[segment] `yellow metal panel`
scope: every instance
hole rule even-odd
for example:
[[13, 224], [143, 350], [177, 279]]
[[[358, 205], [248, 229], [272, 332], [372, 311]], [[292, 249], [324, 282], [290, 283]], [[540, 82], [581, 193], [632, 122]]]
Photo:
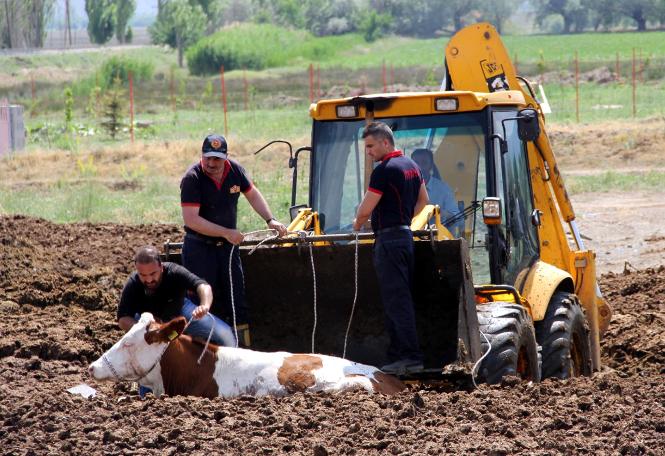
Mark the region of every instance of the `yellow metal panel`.
[[552, 296], [557, 288], [564, 280], [570, 279], [572, 283], [572, 276], [567, 272], [542, 261], [537, 261], [531, 268], [527, 276], [523, 288], [519, 291], [528, 301], [531, 307], [533, 320], [539, 321], [543, 319]]
[[611, 311], [604, 299], [597, 294], [595, 259], [595, 254], [591, 251], [586, 250], [584, 251], [574, 251], [570, 258], [571, 263], [570, 268], [576, 272], [575, 283], [575, 287], [576, 293], [584, 309], [586, 318], [589, 324], [589, 335], [592, 352], [593, 370], [598, 370], [600, 366], [600, 336], [606, 330], [611, 318]]
[[[475, 93], [467, 91], [449, 92], [409, 92], [394, 94], [380, 94], [357, 97], [367, 101], [389, 98], [390, 102], [385, 104], [382, 109], [375, 108], [375, 118], [435, 114], [441, 114], [481, 110], [490, 105], [507, 105], [526, 106], [524, 95], [520, 90], [489, 93]], [[342, 105], [350, 105], [355, 98], [324, 100], [310, 106], [310, 116], [317, 120], [340, 120], [336, 114], [336, 107]], [[435, 111], [435, 101], [439, 98], [458, 98], [458, 111]], [[364, 119], [366, 115], [365, 107], [360, 103], [358, 117], [350, 119]]]

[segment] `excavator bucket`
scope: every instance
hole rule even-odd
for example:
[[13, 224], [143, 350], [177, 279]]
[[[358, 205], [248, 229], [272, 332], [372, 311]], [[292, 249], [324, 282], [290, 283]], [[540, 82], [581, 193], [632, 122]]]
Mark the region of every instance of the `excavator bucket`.
[[[386, 355], [389, 339], [384, 324], [384, 316], [375, 272], [372, 261], [372, 245], [363, 242], [317, 246], [301, 245], [294, 247], [259, 248], [250, 256], [245, 248], [241, 250], [245, 274], [246, 296], [251, 314], [252, 349], [269, 351], [314, 352], [346, 357], [355, 361], [379, 366], [387, 362]], [[415, 242], [415, 307], [419, 339], [425, 358], [425, 369], [440, 372], [445, 365], [475, 361], [479, 355], [479, 336], [470, 266], [465, 239]], [[356, 286], [356, 246], [357, 250], [357, 301], [353, 309]]]

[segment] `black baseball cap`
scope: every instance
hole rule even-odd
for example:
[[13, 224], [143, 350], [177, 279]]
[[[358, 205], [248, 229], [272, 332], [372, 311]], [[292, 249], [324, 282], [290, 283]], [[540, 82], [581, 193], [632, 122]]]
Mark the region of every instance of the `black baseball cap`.
[[204, 157], [216, 157], [224, 159], [228, 158], [227, 157], [227, 141], [222, 135], [212, 134], [207, 136], [204, 140], [202, 147], [202, 153]]

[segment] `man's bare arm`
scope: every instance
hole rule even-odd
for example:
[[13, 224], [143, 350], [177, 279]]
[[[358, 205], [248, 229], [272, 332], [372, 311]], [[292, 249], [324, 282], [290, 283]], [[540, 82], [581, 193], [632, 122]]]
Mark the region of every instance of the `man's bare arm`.
[[426, 188], [425, 184], [423, 183], [420, 188], [419, 192], [418, 197], [414, 211], [414, 215], [419, 214], [422, 210], [429, 202], [429, 197]]
[[224, 227], [211, 222], [203, 218], [199, 214], [199, 207], [195, 206], [183, 206], [182, 209], [183, 220], [185, 225], [195, 231], [204, 235], [215, 237], [223, 237], [233, 244], [239, 244], [243, 241], [244, 237], [239, 230]]
[[374, 192], [368, 191], [365, 195], [361, 203], [358, 208], [355, 219], [353, 223], [353, 230], [358, 231], [360, 230], [370, 217], [372, 212], [375, 208], [381, 199], [381, 195]]

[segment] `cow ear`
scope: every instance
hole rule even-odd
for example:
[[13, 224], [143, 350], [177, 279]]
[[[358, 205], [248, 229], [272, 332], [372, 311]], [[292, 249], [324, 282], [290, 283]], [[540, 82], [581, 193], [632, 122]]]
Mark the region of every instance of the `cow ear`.
[[155, 343], [163, 343], [172, 341], [182, 333], [186, 325], [186, 321], [184, 317], [178, 317], [166, 323], [156, 326], [151, 324], [151, 326], [146, 333], [145, 338], [146, 342], [150, 344]]

